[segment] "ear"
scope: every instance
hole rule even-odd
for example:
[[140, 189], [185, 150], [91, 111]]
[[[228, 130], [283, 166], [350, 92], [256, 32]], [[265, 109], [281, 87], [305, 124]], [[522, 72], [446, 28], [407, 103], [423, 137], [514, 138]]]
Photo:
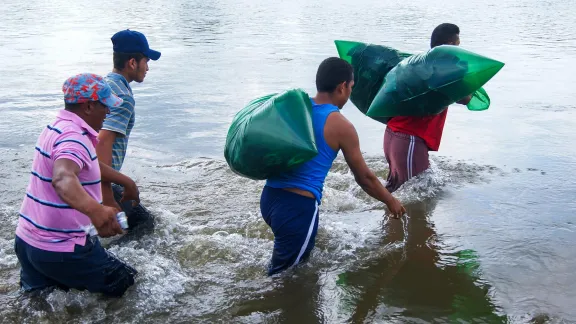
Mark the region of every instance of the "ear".
[[82, 108], [85, 114], [87, 115], [91, 115], [94, 111], [96, 109], [95, 102], [93, 101], [89, 101], [85, 103], [83, 108]]
[[137, 68], [138, 64], [139, 63], [135, 60], [137, 59], [131, 58], [127, 63], [127, 67], [131, 70], [135, 70]]

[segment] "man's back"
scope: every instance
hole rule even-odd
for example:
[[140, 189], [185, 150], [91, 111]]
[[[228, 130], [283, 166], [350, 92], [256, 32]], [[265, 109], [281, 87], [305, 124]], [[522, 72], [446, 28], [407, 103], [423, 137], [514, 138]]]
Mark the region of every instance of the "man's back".
[[391, 118], [387, 125], [388, 128], [395, 132], [399, 132], [404, 134], [416, 136], [423, 140], [430, 151], [438, 151], [440, 144], [447, 115], [448, 107], [438, 115], [417, 117], [415, 116], [400, 116]]
[[313, 107], [312, 114], [313, 127], [318, 151], [318, 155], [295, 169], [270, 179], [267, 182], [267, 186], [274, 188], [293, 188], [311, 192], [319, 203], [321, 202], [324, 181], [332, 164], [339, 151], [328, 145], [325, 139], [325, 127], [328, 117], [333, 113], [339, 113], [339, 108], [331, 104], [317, 104], [312, 100]]

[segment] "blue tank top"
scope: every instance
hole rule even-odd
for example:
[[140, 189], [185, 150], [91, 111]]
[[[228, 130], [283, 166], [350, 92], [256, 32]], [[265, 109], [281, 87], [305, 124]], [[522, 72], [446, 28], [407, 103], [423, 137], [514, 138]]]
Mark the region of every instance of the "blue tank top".
[[326, 142], [324, 136], [324, 128], [328, 115], [334, 112], [339, 112], [339, 108], [331, 104], [324, 104], [318, 105], [312, 100], [312, 120], [318, 155], [309, 161], [294, 169], [267, 180], [266, 185], [273, 188], [295, 188], [311, 192], [315, 197], [320, 205], [324, 182], [335, 158], [337, 157], [338, 151], [334, 151]]

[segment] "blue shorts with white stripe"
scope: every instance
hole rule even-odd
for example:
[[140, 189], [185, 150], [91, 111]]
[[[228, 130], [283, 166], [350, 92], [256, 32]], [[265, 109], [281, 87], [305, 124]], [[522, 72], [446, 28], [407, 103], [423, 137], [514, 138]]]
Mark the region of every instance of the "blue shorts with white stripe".
[[262, 217], [271, 228], [274, 234], [274, 248], [272, 258], [268, 270], [268, 274], [272, 275], [305, 261], [309, 256], [314, 246], [318, 227], [319, 212], [317, 200], [281, 189], [278, 189], [265, 186], [262, 193], [261, 198], [260, 205]]

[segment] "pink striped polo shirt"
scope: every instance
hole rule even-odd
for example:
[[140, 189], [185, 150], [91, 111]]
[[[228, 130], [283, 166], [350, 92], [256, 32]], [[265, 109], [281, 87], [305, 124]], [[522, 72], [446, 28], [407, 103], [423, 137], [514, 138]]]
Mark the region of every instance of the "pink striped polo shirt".
[[73, 252], [76, 244], [84, 246], [86, 239], [86, 233], [80, 228], [91, 223], [87, 216], [72, 208], [60, 199], [52, 185], [53, 166], [55, 161], [59, 159], [68, 159], [74, 161], [81, 169], [78, 177], [85, 191], [98, 202], [102, 202], [101, 181], [101, 175], [95, 148], [98, 133], [76, 114], [65, 110], [60, 110], [53, 124], [46, 127], [41, 134], [35, 148], [30, 180], [20, 211], [20, 216], [16, 231], [16, 235], [30, 245], [43, 250], [59, 252]]

